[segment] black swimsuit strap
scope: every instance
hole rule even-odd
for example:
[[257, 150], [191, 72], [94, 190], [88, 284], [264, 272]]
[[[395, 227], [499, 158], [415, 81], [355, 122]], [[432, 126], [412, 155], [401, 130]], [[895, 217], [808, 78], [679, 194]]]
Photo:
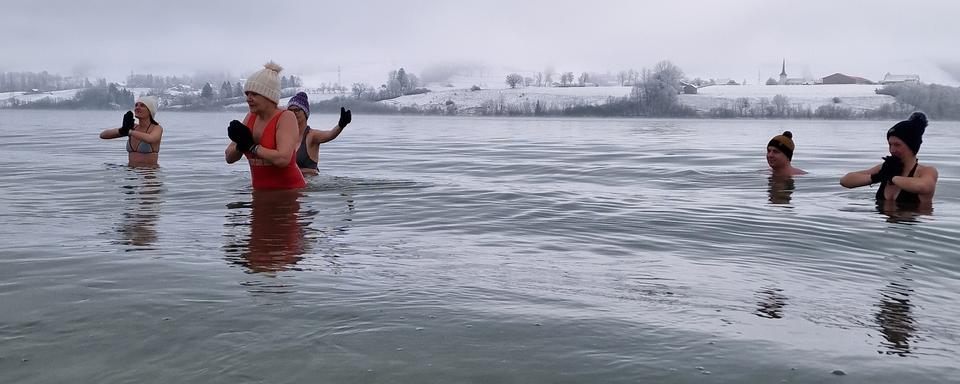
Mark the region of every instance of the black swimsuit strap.
[[917, 161], [909, 173], [907, 177], [913, 177], [918, 167], [919, 161]]

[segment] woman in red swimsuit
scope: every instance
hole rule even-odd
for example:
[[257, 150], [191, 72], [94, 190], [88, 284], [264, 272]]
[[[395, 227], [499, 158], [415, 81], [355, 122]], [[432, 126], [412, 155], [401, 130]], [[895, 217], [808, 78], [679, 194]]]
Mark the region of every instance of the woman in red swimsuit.
[[265, 68], [255, 73], [248, 78], [244, 87], [247, 103], [250, 111], [246, 116], [243, 123], [236, 120], [231, 121], [228, 128], [228, 135], [232, 141], [225, 150], [225, 160], [229, 165], [246, 156], [251, 170], [253, 188], [258, 189], [296, 189], [305, 187], [305, 181], [295, 160], [296, 153], [299, 143], [298, 122], [293, 112], [278, 108], [278, 101], [280, 97], [280, 78], [279, 73], [283, 68], [271, 62], [264, 65]]

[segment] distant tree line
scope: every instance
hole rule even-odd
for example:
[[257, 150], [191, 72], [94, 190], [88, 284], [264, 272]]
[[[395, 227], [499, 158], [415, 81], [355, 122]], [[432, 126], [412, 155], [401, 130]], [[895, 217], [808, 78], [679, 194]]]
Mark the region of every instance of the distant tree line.
[[390, 71], [387, 75], [386, 81], [378, 88], [374, 88], [363, 82], [353, 83], [350, 89], [350, 93], [355, 100], [362, 100], [375, 102], [377, 101], [390, 99], [402, 96], [418, 94], [429, 92], [427, 88], [420, 88], [421, 83], [418, 77], [414, 73], [409, 73], [402, 67], [397, 70]]
[[42, 71], [38, 73], [30, 72], [0, 72], [0, 92], [29, 92], [35, 90], [42, 92], [93, 87], [98, 86], [105, 87], [107, 83], [105, 79], [97, 79], [93, 82], [86, 78], [72, 77], [67, 77]]
[[[505, 82], [510, 88], [523, 87], [582, 87], [606, 85], [616, 83], [622, 86], [625, 80], [613, 76], [607, 73], [581, 72], [578, 76], [573, 72], [569, 72], [555, 73], [551, 68], [542, 72], [537, 72], [529, 77], [525, 77], [518, 73], [511, 73], [505, 76]], [[559, 74], [558, 82], [553, 82], [553, 75]], [[622, 72], [624, 77], [626, 76], [626, 72]], [[633, 69], [629, 71], [633, 74]]]
[[[184, 75], [178, 76], [167, 76], [148, 74], [132, 74], [127, 76], [126, 81], [126, 86], [133, 88], [141, 88], [166, 89], [188, 86], [195, 89], [199, 89], [208, 84], [220, 84], [221, 97], [234, 97], [228, 95], [236, 95], [236, 91], [240, 84], [240, 79], [225, 73], [200, 73], [193, 76]], [[294, 75], [281, 77], [281, 88], [295, 88], [304, 86], [301, 78]], [[225, 88], [224, 83], [230, 84], [229, 92], [222, 92]], [[242, 87], [239, 93], [242, 96]]]
[[832, 104], [821, 105], [813, 109], [800, 104], [792, 103], [788, 97], [778, 94], [771, 99], [765, 98], [753, 99], [742, 97], [734, 100], [732, 104], [725, 104], [712, 108], [705, 113], [703, 117], [718, 118], [770, 118], [842, 120], [855, 119], [878, 119], [901, 118], [916, 108], [910, 105], [898, 102], [885, 104], [874, 110], [858, 110], [843, 105], [839, 97], [834, 97]]
[[941, 119], [960, 120], [960, 88], [935, 84], [902, 83], [900, 84], [887, 85], [877, 90], [876, 93], [893, 96], [899, 103], [911, 105], [924, 112], [932, 119]]

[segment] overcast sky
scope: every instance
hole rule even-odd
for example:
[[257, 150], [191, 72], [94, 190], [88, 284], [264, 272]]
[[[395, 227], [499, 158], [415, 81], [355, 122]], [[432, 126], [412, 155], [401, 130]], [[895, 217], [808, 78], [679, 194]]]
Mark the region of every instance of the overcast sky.
[[123, 80], [128, 73], [193, 74], [202, 71], [219, 71], [241, 76], [260, 68], [270, 58], [286, 68], [285, 73], [300, 75], [311, 81], [336, 81], [336, 67], [341, 66], [345, 85], [357, 81], [381, 81], [388, 69], [402, 66], [415, 73], [435, 63], [477, 63], [498, 70], [539, 71], [549, 66], [558, 71], [612, 71], [653, 66], [659, 60], [669, 59], [682, 68], [688, 77], [746, 79], [750, 84], [778, 74], [781, 60], [786, 58], [789, 77], [819, 77], [839, 72], [878, 80], [885, 72], [919, 74], [922, 81], [960, 85], [960, 20], [960, 3], [952, 1], [777, 1], [755, 0], [716, 1], [564, 0], [419, 1], [375, 0], [309, 1], [175, 0], [146, 2], [105, 0], [6, 1], [0, 7], [0, 71], [39, 71]]

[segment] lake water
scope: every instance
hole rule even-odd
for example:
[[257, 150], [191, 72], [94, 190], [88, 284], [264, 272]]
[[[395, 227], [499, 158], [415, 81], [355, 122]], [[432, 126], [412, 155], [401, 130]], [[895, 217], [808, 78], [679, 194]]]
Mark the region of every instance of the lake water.
[[[960, 209], [960, 123], [932, 121], [919, 160], [940, 170], [933, 214], [877, 211], [871, 187], [846, 190], [837, 184], [842, 173], [875, 165], [886, 152], [885, 131], [893, 122], [454, 118], [359, 115], [337, 140], [321, 146], [321, 175], [308, 180], [309, 188], [294, 194], [252, 194], [247, 164], [225, 165], [226, 124], [239, 113], [160, 113], [165, 132], [158, 170], [129, 169], [122, 140], [99, 140], [100, 129], [119, 125], [122, 113], [94, 111], [0, 111], [0, 383], [688, 383], [958, 382], [960, 353]], [[788, 183], [770, 181], [764, 157], [766, 141], [788, 128], [798, 144], [793, 164], [810, 172]], [[334, 126], [336, 115], [313, 115], [314, 128]]]

